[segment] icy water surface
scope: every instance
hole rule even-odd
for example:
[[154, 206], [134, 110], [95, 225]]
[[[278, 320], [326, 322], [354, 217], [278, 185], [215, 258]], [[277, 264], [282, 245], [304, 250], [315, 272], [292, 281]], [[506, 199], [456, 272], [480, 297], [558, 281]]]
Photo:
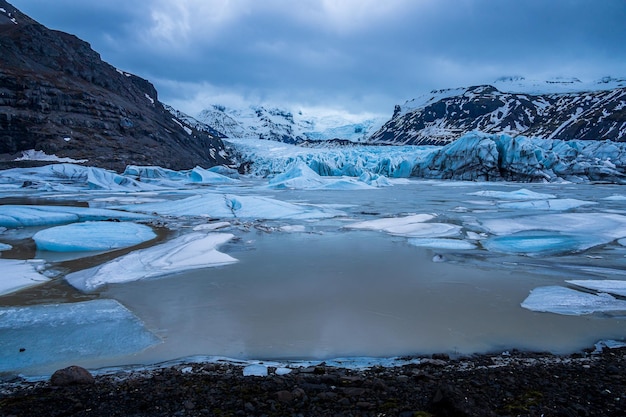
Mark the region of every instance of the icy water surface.
[[[107, 299], [116, 300], [162, 341], [130, 354], [123, 349], [117, 354], [96, 349], [75, 361], [56, 362], [53, 354], [30, 368], [16, 371], [49, 372], [69, 362], [91, 367], [158, 362], [193, 355], [221, 355], [236, 358], [267, 359], [321, 359], [348, 356], [373, 356], [418, 355], [442, 352], [457, 354], [513, 349], [546, 350], [563, 353], [585, 348], [602, 339], [626, 338], [626, 311], [619, 306], [624, 297], [611, 297], [608, 310], [584, 315], [571, 306], [573, 314], [556, 314], [521, 307], [533, 289], [544, 287], [573, 287], [567, 280], [626, 280], [626, 216], [626, 188], [610, 185], [475, 183], [429, 181], [409, 181], [382, 188], [362, 190], [271, 190], [256, 181], [229, 188], [190, 188], [182, 192], [135, 194], [151, 206], [129, 205], [132, 195], [114, 193], [94, 195], [81, 192], [66, 194], [67, 201], [87, 201], [91, 207], [114, 208], [123, 205], [126, 211], [152, 214], [159, 238], [137, 248], [149, 248], [191, 232], [194, 227], [226, 222], [213, 232], [229, 240], [216, 248], [237, 262], [170, 272], [164, 276], [130, 282], [106, 284], [81, 293], [64, 282], [64, 275], [118, 259], [136, 248], [97, 255], [75, 253], [62, 255], [33, 249], [30, 239], [43, 226], [8, 229], [0, 236], [0, 241], [16, 246], [2, 257], [20, 258], [20, 252], [51, 262], [52, 281], [0, 297], [0, 308]], [[290, 205], [270, 207], [260, 216], [203, 216], [197, 212], [225, 200], [233, 213], [251, 213], [271, 200], [247, 200], [245, 196], [271, 198]], [[0, 349], [3, 337], [18, 337], [11, 326], [0, 328]], [[208, 196], [197, 199], [180, 208], [173, 204], [194, 195]], [[49, 344], [55, 346], [55, 332], [49, 333]], [[28, 353], [29, 335], [21, 341]], [[581, 293], [594, 296], [596, 292], [585, 289]], [[48, 194], [58, 204], [58, 193]], [[220, 190], [217, 201], [210, 196]], [[205, 251], [198, 256], [214, 256]], [[29, 246], [30, 252], [18, 248]]]

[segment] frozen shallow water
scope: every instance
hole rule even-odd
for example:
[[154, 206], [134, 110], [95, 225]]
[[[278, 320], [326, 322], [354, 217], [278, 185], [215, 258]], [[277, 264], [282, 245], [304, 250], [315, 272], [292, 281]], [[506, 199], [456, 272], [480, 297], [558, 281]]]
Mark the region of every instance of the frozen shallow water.
[[[147, 190], [107, 188], [105, 177], [90, 173], [102, 181], [97, 189], [64, 180], [62, 190], [47, 179], [41, 188], [0, 188], [0, 198], [14, 221], [0, 230], [0, 244], [7, 245], [1, 253], [2, 261], [36, 259], [37, 270], [29, 267], [27, 282], [3, 271], [0, 280], [6, 294], [0, 297], [0, 307], [30, 313], [33, 306], [75, 303], [86, 300], [115, 300], [129, 310], [145, 330], [163, 342], [144, 348], [140, 340], [124, 339], [126, 343], [140, 348], [112, 355], [106, 350], [83, 358], [63, 357], [52, 362], [53, 352], [31, 363], [16, 362], [3, 368], [7, 372], [51, 372], [65, 363], [93, 367], [160, 362], [193, 355], [212, 355], [256, 359], [321, 359], [351, 356], [383, 357], [440, 352], [458, 354], [518, 348], [570, 353], [604, 339], [623, 340], [626, 336], [622, 290], [626, 275], [626, 188], [618, 185], [586, 184], [531, 184], [395, 180], [383, 187], [310, 188], [298, 189], [269, 187], [269, 180], [241, 177], [238, 182], [220, 181], [210, 186], [181, 180], [169, 188], [156, 181]], [[33, 237], [39, 232], [63, 223], [86, 222], [105, 212], [119, 218], [170, 230], [157, 241], [71, 260], [60, 260], [35, 248]], [[0, 342], [21, 333], [14, 346], [27, 346], [33, 332], [16, 332], [17, 322], [0, 327]], [[78, 317], [63, 323], [65, 333], [72, 329]], [[80, 204], [91, 207], [80, 211], [60, 208]], [[189, 242], [200, 242], [189, 250], [182, 250]], [[51, 212], [61, 217], [46, 220]], [[68, 285], [66, 277], [81, 290]], [[41, 222], [33, 213], [43, 213]], [[175, 181], [174, 173], [166, 181]]]

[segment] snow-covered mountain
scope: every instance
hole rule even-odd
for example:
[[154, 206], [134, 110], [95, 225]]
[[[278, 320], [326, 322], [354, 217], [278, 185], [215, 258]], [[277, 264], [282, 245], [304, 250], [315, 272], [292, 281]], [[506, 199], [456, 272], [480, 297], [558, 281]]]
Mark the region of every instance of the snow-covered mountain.
[[342, 115], [331, 115], [321, 116], [307, 115], [300, 111], [295, 112], [275, 107], [267, 107], [255, 105], [239, 109], [228, 108], [221, 105], [214, 105], [200, 112], [197, 119], [219, 131], [226, 137], [236, 139], [252, 138], [278, 141], [288, 143], [300, 143], [306, 141], [320, 141], [334, 139], [341, 139], [353, 142], [362, 142], [373, 132], [380, 128], [385, 121], [385, 118], [372, 118], [354, 121], [355, 117], [349, 118]]
[[500, 133], [558, 139], [607, 140], [626, 141], [626, 80], [607, 77], [592, 83], [584, 83], [577, 79], [559, 79], [540, 82], [517, 77], [505, 77], [497, 80], [492, 84], [463, 88], [436, 90], [395, 107], [392, 119], [370, 137], [368, 142], [395, 144], [445, 144], [453, 141], [468, 132], [478, 130], [489, 133]]

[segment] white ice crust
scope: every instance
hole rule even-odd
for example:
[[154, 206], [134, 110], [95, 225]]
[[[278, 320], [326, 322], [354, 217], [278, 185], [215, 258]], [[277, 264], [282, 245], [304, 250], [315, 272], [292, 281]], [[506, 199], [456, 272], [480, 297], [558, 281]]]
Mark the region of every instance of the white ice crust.
[[137, 250], [96, 267], [68, 274], [65, 279], [73, 286], [82, 291], [91, 291], [105, 284], [128, 282], [157, 277], [173, 273], [195, 269], [225, 265], [237, 262], [235, 258], [218, 251], [217, 247], [233, 238], [233, 234], [193, 232], [147, 249]]
[[37, 271], [43, 266], [43, 261], [39, 260], [27, 260], [5, 259], [0, 259], [0, 295], [8, 294], [49, 281], [49, 279]]

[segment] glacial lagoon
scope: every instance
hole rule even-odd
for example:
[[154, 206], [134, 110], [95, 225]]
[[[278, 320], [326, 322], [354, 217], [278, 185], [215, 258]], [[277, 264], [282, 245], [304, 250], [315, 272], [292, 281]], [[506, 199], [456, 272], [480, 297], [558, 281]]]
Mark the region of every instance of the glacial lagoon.
[[[236, 181], [178, 182], [171, 179], [128, 186], [113, 178], [111, 187], [87, 185], [76, 178], [61, 183], [39, 172], [29, 187], [18, 187], [5, 170], [0, 195], [0, 218], [7, 221], [0, 234], [2, 282], [24, 279], [0, 298], [0, 348], [4, 373], [45, 374], [72, 363], [90, 368], [150, 364], [198, 355], [257, 360], [321, 360], [342, 357], [389, 357], [443, 352], [452, 355], [520, 349], [566, 353], [586, 348], [601, 340], [626, 338], [626, 303], [623, 292], [626, 275], [626, 188], [608, 184], [534, 184], [391, 179], [383, 186], [361, 183], [350, 177], [323, 177], [324, 186], [312, 186], [304, 173], [286, 187], [274, 187], [268, 179], [240, 176]], [[37, 249], [33, 236], [47, 229], [47, 242], [58, 242], [65, 230], [49, 230], [69, 223], [102, 222], [101, 234], [95, 226], [94, 239], [115, 241], [107, 225], [135, 222], [152, 228], [157, 238], [107, 250], [87, 247], [73, 252]]]

